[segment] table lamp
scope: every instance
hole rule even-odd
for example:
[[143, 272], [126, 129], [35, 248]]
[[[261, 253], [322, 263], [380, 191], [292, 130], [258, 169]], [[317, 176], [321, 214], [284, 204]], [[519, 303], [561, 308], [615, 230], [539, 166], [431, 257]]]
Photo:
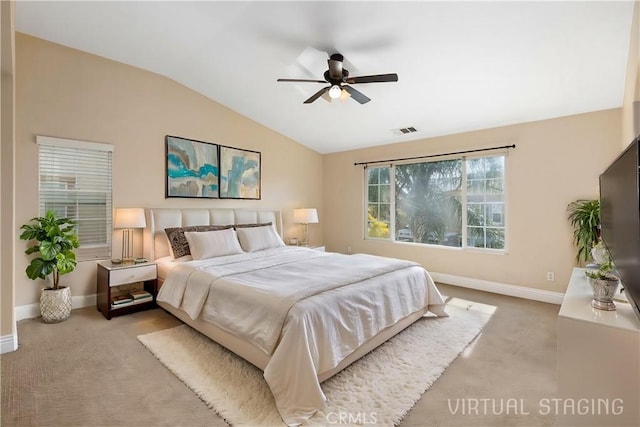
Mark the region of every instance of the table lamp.
[[122, 262], [127, 263], [133, 262], [133, 238], [131, 230], [133, 229], [146, 227], [145, 213], [143, 208], [117, 208], [115, 214], [114, 229], [123, 229], [122, 246]]
[[308, 246], [309, 243], [308, 238], [308, 224], [316, 223], [320, 222], [318, 220], [317, 210], [314, 208], [299, 208], [294, 210], [294, 223], [298, 223], [303, 225], [303, 235], [302, 239], [300, 243], [301, 246]]

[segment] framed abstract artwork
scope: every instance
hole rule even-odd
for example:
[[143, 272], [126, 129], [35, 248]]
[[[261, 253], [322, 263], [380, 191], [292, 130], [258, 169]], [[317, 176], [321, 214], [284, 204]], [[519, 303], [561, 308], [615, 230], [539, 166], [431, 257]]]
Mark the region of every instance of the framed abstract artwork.
[[166, 157], [166, 178], [165, 197], [200, 198], [219, 198], [219, 168], [218, 145], [210, 143], [167, 135], [165, 139]]
[[223, 146], [220, 146], [220, 198], [241, 199], [261, 199], [261, 152], [246, 150]]

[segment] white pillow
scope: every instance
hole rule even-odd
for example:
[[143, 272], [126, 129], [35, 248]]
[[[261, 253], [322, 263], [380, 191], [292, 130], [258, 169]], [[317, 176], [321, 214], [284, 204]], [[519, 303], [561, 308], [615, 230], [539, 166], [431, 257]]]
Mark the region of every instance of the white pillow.
[[234, 229], [229, 229], [212, 231], [198, 232], [185, 232], [184, 234], [189, 246], [191, 254], [194, 260], [199, 260], [228, 255], [239, 254], [243, 252]]
[[268, 226], [237, 228], [237, 233], [242, 249], [246, 252], [254, 252], [256, 251], [285, 246], [285, 244], [277, 233], [273, 225], [268, 225]]

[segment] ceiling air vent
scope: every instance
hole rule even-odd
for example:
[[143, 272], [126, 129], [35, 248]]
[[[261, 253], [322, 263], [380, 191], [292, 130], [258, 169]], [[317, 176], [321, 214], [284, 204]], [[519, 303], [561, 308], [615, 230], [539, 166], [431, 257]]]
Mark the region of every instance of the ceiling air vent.
[[417, 130], [416, 128], [412, 126], [413, 127], [408, 127], [404, 128], [396, 129], [393, 130], [393, 133], [399, 135], [404, 135], [417, 132]]

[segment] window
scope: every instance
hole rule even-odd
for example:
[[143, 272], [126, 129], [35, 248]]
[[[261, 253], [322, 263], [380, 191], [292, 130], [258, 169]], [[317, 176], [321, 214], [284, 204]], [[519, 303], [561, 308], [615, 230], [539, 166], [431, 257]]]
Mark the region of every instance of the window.
[[504, 249], [505, 245], [504, 203], [504, 156], [472, 159], [466, 161], [467, 167], [467, 246], [483, 248]]
[[111, 257], [112, 213], [112, 145], [37, 136], [37, 141], [39, 148], [39, 187], [40, 215], [44, 215], [50, 209], [58, 215], [75, 219], [80, 246], [76, 253], [79, 261]]
[[367, 177], [367, 191], [368, 195], [367, 202], [367, 237], [382, 238], [389, 238], [390, 234], [391, 204], [391, 191], [390, 168], [387, 167], [383, 168], [376, 167], [366, 169]]
[[500, 250], [505, 249], [504, 154], [490, 157], [460, 158], [447, 160], [394, 165], [386, 167], [366, 168], [367, 192], [367, 237], [454, 247], [468, 247]]
[[395, 221], [397, 230], [409, 230], [413, 242], [453, 246], [460, 246], [461, 206], [460, 199], [461, 191], [462, 169], [461, 160], [446, 160], [448, 161], [427, 162], [395, 166], [396, 210]]

